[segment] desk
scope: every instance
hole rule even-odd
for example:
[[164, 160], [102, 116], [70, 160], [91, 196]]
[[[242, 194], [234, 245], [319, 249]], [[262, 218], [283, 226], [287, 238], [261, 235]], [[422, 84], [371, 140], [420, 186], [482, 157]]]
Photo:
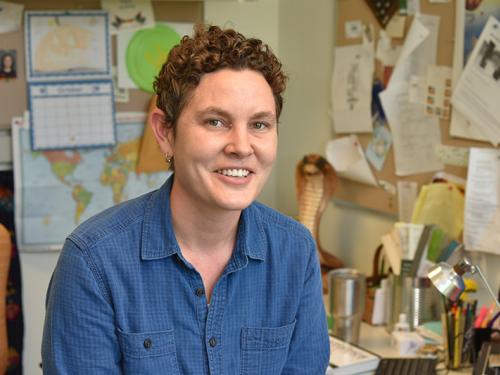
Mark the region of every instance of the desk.
[[[360, 339], [358, 345], [382, 357], [398, 357], [398, 351], [390, 345], [390, 335], [383, 326], [373, 326], [366, 323], [362, 322], [360, 333]], [[463, 370], [457, 371], [441, 372], [442, 374], [457, 375], [472, 374], [472, 368], [468, 368]]]

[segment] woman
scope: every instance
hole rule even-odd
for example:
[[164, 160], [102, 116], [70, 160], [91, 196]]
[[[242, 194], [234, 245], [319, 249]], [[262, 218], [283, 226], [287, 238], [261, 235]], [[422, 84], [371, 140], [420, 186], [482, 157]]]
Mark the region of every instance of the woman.
[[83, 224], [68, 237], [49, 288], [43, 346], [43, 368], [49, 374], [81, 373], [104, 374], [324, 374], [329, 359], [329, 346], [319, 267], [314, 241], [307, 230], [296, 222], [254, 201], [269, 175], [276, 156], [278, 119], [281, 112], [286, 78], [276, 57], [260, 40], [246, 38], [237, 32], [213, 27], [198, 27], [193, 38], [186, 37], [172, 50], [155, 83], [158, 105], [151, 118], [154, 134], [174, 173], [159, 190], [107, 210]]

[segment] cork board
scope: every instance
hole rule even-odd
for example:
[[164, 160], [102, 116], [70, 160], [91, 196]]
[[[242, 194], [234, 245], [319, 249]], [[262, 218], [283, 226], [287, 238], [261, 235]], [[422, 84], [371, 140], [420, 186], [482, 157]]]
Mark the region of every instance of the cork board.
[[[10, 129], [11, 118], [15, 116], [22, 116], [27, 107], [25, 68], [24, 34], [22, 25], [21, 30], [15, 32], [0, 34], [0, 43], [1, 49], [15, 49], [17, 53], [17, 78], [10, 80], [0, 80], [0, 129], [5, 128]], [[203, 1], [172, 1], [168, 0], [158, 1], [152, 1], [156, 21], [189, 22], [203, 22]], [[46, 1], [30, 0], [10, 0], [15, 3], [24, 4], [24, 10], [68, 10], [101, 9], [99, 0], [50, 0]], [[115, 103], [115, 111], [147, 111], [151, 95], [138, 89], [129, 89], [129, 103]], [[113, 65], [116, 65], [116, 37], [112, 36], [113, 53]]]
[[[390, 193], [379, 187], [374, 187], [344, 179], [339, 179], [338, 186], [334, 195], [336, 200], [345, 201], [376, 211], [392, 215], [398, 215], [397, 196]], [[453, 59], [456, 6], [454, 0], [447, 3], [431, 3], [427, 0], [421, 0], [421, 13], [441, 16], [438, 39], [437, 65], [452, 66]], [[336, 46], [343, 46], [361, 43], [361, 39], [347, 39], [345, 34], [344, 27], [346, 21], [360, 20], [365, 24], [372, 24], [375, 28], [375, 35], [377, 39], [380, 26], [364, 0], [337, 0]], [[371, 168], [377, 180], [384, 180], [397, 187], [397, 181], [412, 181], [417, 182], [419, 191], [421, 186], [430, 182], [435, 172], [425, 173], [401, 177], [395, 175], [393, 146], [391, 148], [383, 168], [380, 172], [373, 168]], [[454, 138], [449, 135], [449, 121], [440, 121], [442, 144], [463, 147], [493, 147], [488, 143], [464, 139]], [[446, 165], [444, 171], [465, 178], [467, 173], [467, 168]], [[364, 150], [371, 139], [372, 135], [367, 133], [357, 133]], [[407, 32], [412, 22], [410, 17], [405, 26]], [[402, 45], [403, 39], [394, 41]]]

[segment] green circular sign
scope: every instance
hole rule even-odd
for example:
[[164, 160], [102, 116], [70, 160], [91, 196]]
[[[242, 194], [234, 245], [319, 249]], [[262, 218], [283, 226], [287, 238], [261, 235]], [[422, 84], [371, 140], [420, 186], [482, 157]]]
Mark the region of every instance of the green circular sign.
[[180, 42], [181, 38], [179, 34], [169, 26], [163, 25], [156, 25], [155, 27], [140, 30], [133, 35], [127, 47], [126, 54], [126, 62], [129, 75], [136, 85], [143, 90], [148, 92], [153, 93], [153, 82], [155, 77], [158, 73], [166, 59], [166, 57], [171, 48]]

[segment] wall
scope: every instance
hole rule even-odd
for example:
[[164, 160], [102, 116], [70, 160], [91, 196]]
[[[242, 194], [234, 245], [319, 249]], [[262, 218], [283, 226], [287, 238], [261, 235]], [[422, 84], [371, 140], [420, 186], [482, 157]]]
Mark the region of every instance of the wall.
[[51, 253], [35, 254], [24, 253], [20, 254], [23, 289], [23, 308], [25, 324], [24, 350], [23, 357], [24, 374], [28, 375], [43, 374], [39, 365], [41, 361], [41, 344], [45, 307], [45, 296], [47, 287], [53, 270], [56, 264], [59, 253]]
[[[317, 0], [314, 7], [306, 0], [281, 0], [279, 14], [280, 32], [279, 36], [280, 48], [280, 56], [284, 63], [290, 78], [280, 132], [280, 149], [277, 167], [277, 208], [283, 212], [292, 216], [297, 214], [295, 190], [295, 165], [305, 154], [312, 153], [324, 154], [325, 145], [333, 136], [330, 117], [330, 82], [333, 63], [333, 49], [335, 37], [335, 2], [330, 0]], [[331, 202], [325, 211], [320, 228], [320, 236], [323, 247], [340, 257], [348, 266], [357, 268], [366, 273], [370, 269], [365, 254], [371, 254], [379, 242], [380, 235], [390, 228], [392, 221], [386, 217], [355, 209], [338, 207]]]

